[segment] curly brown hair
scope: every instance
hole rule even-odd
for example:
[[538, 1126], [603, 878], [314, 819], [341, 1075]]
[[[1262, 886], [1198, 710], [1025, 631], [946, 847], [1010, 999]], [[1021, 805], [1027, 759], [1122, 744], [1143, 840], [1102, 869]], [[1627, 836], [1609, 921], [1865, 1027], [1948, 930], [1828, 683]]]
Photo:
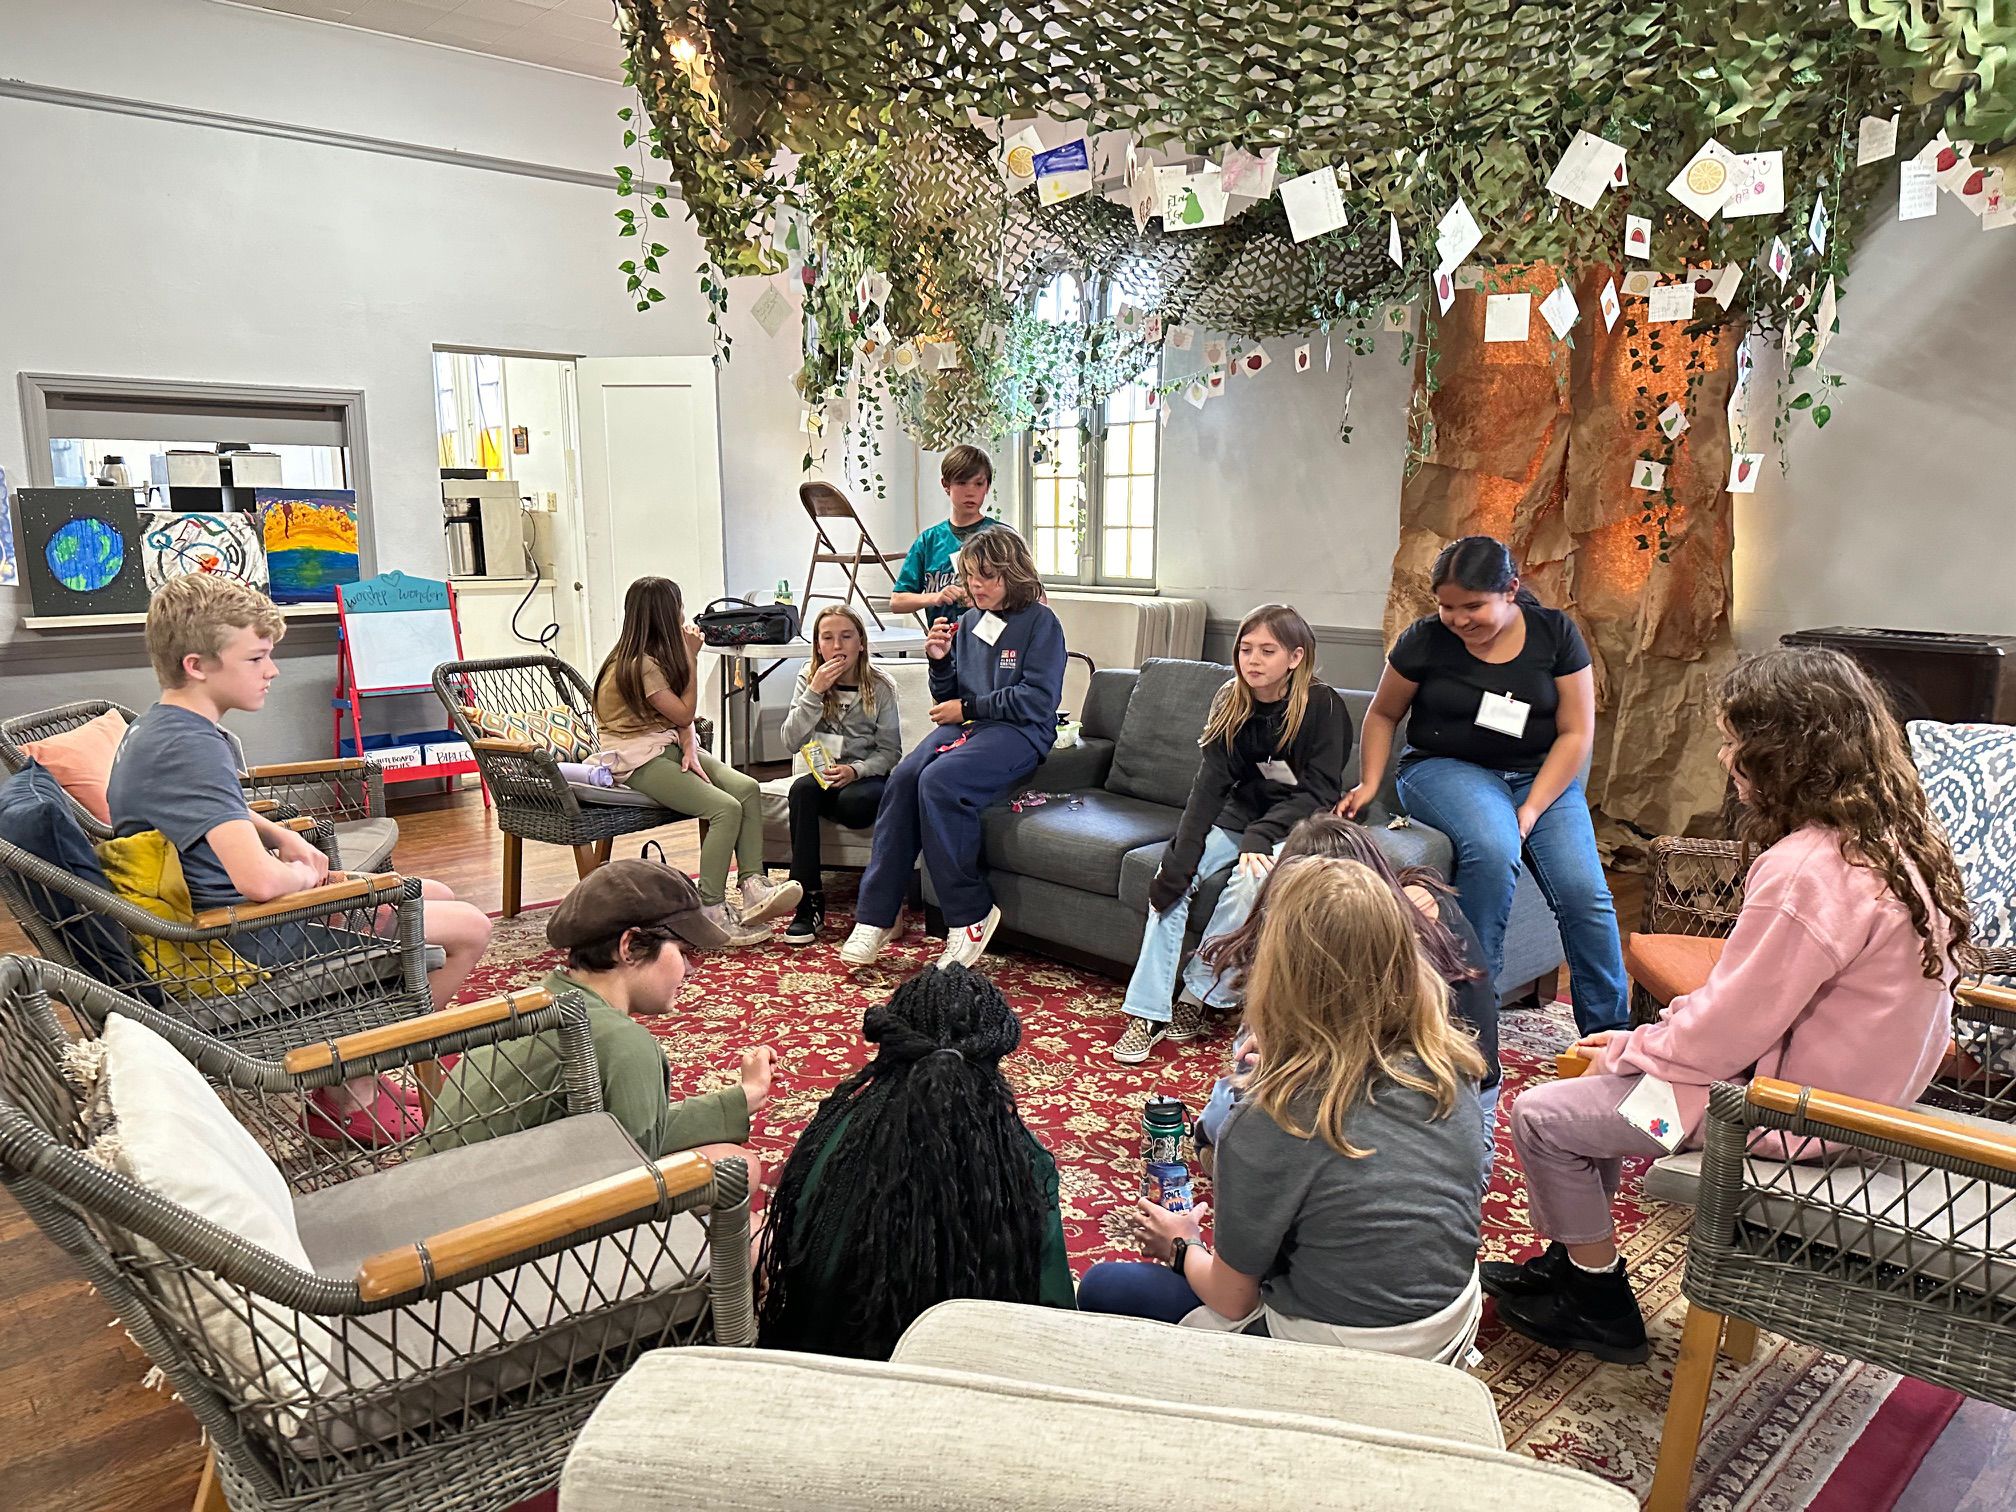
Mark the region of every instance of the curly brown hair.
[[1931, 907], [1945, 919], [1945, 954], [1961, 975], [1977, 968], [1972, 921], [1959, 870], [1943, 829], [1933, 816], [1898, 722], [1878, 686], [1855, 662], [1832, 648], [1777, 649], [1744, 660], [1728, 673], [1721, 687], [1721, 724], [1731, 747], [1730, 768], [1748, 787], [1739, 832], [1746, 842], [1766, 848], [1808, 824], [1835, 830], [1845, 860], [1877, 872], [1906, 909], [1922, 942], [1923, 976], [1936, 981], [1944, 975]]

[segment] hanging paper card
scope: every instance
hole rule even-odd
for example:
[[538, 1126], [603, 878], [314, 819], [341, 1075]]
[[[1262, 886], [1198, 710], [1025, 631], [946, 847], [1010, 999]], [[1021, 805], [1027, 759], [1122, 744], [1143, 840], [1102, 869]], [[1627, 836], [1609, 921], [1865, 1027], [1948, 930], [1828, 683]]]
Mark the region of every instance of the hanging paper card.
[[1540, 312], [1557, 339], [1565, 339], [1569, 331], [1579, 318], [1579, 310], [1572, 292], [1563, 281], [1541, 304]]
[[1473, 291], [1481, 287], [1487, 270], [1477, 265], [1464, 265], [1455, 269], [1453, 273], [1456, 289], [1466, 291]]
[[1667, 187], [1667, 191], [1705, 221], [1711, 220], [1734, 191], [1737, 156], [1710, 137]]
[[2016, 195], [2010, 194], [2005, 181], [1996, 184], [1988, 190], [1982, 218], [1983, 230], [2003, 229], [2016, 224]]
[[1273, 194], [1279, 147], [1268, 147], [1257, 154], [1233, 147], [1226, 152], [1221, 169], [1226, 195], [1263, 200]]
[[1298, 374], [1308, 371], [1311, 365], [1311, 345], [1303, 344], [1294, 349], [1294, 369]]
[[1788, 280], [1791, 267], [1791, 254], [1781, 238], [1774, 237], [1770, 249], [1768, 267], [1780, 280], [1781, 286]]
[[1253, 349], [1240, 355], [1233, 363], [1234, 370], [1250, 375], [1256, 375], [1270, 365], [1271, 359], [1262, 345], [1256, 345]]
[[1822, 196], [1817, 195], [1809, 221], [1808, 232], [1809, 242], [1816, 253], [1824, 255], [1830, 227], [1830, 218]]
[[1148, 222], [1160, 213], [1161, 198], [1157, 168], [1145, 165], [1136, 174], [1129, 186], [1130, 205], [1133, 212], [1137, 233], [1145, 233]]
[[2004, 180], [2004, 169], [1997, 168], [1975, 168], [1962, 182], [1955, 194], [1963, 206], [1978, 217], [1984, 214], [1991, 195], [2000, 195]]
[[1675, 439], [1690, 427], [1684, 408], [1679, 403], [1672, 403], [1659, 413], [1657, 423], [1662, 433], [1670, 440]]
[[1783, 152], [1775, 150], [1739, 156], [1734, 174], [1736, 185], [1720, 211], [1725, 219], [1782, 213], [1785, 207], [1783, 180]]
[[1956, 192], [1972, 171], [1971, 160], [1972, 142], [1947, 142], [1934, 157], [1938, 188], [1947, 192]]
[[863, 274], [856, 289], [858, 307], [865, 313], [871, 307], [880, 307], [885, 304], [891, 288], [890, 282], [884, 274], [872, 270]]
[[1733, 262], [1722, 267], [1716, 278], [1712, 293], [1718, 304], [1724, 311], [1729, 308], [1743, 275], [1742, 264]]
[[764, 291], [753, 304], [750, 312], [768, 336], [775, 337], [791, 308], [790, 302], [778, 292], [775, 286], [766, 284]]
[[1228, 376], [1224, 369], [1214, 367], [1208, 371], [1204, 377], [1204, 381], [1208, 390], [1214, 397], [1223, 392]]
[[1132, 143], [1131, 134], [1125, 131], [1103, 131], [1091, 140], [1091, 171], [1094, 188], [1103, 190], [1124, 185], [1128, 182], [1128, 156]]
[[1453, 275], [1445, 270], [1437, 273], [1434, 282], [1439, 314], [1446, 316], [1453, 303], [1455, 290]]
[[1649, 261], [1651, 223], [1649, 218], [1627, 215], [1624, 248], [1625, 257]]
[[1649, 295], [1650, 306], [1647, 319], [1652, 322], [1684, 321], [1692, 318], [1695, 295], [1691, 282], [1684, 280], [1676, 283], [1654, 286]]
[[1278, 192], [1289, 221], [1292, 239], [1298, 243], [1347, 225], [1347, 215], [1334, 168], [1326, 166], [1279, 183]]
[[1116, 329], [1122, 333], [1132, 335], [1141, 329], [1144, 316], [1139, 307], [1127, 301], [1123, 301], [1118, 305], [1115, 315]]
[[1815, 324], [1816, 335], [1814, 353], [1816, 360], [1822, 355], [1833, 338], [1837, 314], [1837, 297], [1834, 277], [1829, 275], [1820, 297]]
[[1529, 293], [1491, 295], [1487, 297], [1485, 329], [1483, 338], [1486, 343], [1521, 342], [1527, 340], [1530, 332], [1531, 297]]
[[1194, 328], [1184, 325], [1177, 325], [1169, 328], [1168, 335], [1168, 345], [1172, 350], [1183, 351], [1191, 349], [1194, 338]]
[[1607, 281], [1600, 298], [1601, 307], [1605, 322], [1606, 331], [1614, 328], [1621, 311], [1621, 307], [1615, 279]]
[[1162, 217], [1165, 232], [1189, 231], [1224, 225], [1226, 200], [1221, 173], [1214, 166], [1197, 173], [1186, 173], [1163, 198]]
[[1039, 204], [1052, 205], [1089, 193], [1092, 186], [1092, 175], [1087, 141], [1081, 136], [1036, 155], [1034, 160]]
[[1666, 472], [1665, 464], [1652, 460], [1640, 458], [1634, 462], [1630, 485], [1634, 489], [1642, 491], [1657, 491], [1663, 486]]
[[1387, 306], [1384, 316], [1384, 328], [1389, 331], [1400, 332], [1412, 331], [1413, 325], [1413, 306], [1409, 304], [1395, 304]]
[[1755, 493], [1764, 454], [1752, 453], [1737, 453], [1732, 456], [1732, 463], [1726, 490], [1731, 493]]
[[916, 344], [910, 341], [904, 341], [890, 350], [889, 365], [899, 374], [906, 375], [917, 370], [921, 363], [921, 357]]
[[1648, 298], [1658, 282], [1658, 275], [1651, 269], [1636, 269], [1627, 273], [1621, 286], [1623, 294], [1629, 297]]
[[1034, 127], [1030, 125], [1003, 139], [998, 151], [997, 163], [1005, 188], [1012, 194], [1035, 185], [1035, 156], [1043, 150], [1042, 140]]
[[1397, 266], [1402, 266], [1404, 262], [1397, 216], [1389, 212], [1388, 257]]
[[1903, 221], [1934, 216], [1937, 210], [1936, 170], [1930, 161], [1906, 161], [1900, 168], [1900, 183], [1897, 219]]
[[1482, 240], [1481, 230], [1460, 196], [1438, 224], [1437, 239], [1438, 271], [1454, 270]]
[[1207, 367], [1222, 368], [1226, 361], [1226, 343], [1222, 340], [1215, 340], [1205, 343], [1202, 352], [1202, 357]]
[[931, 359], [934, 370], [955, 370], [962, 367], [959, 348], [955, 341], [926, 343], [926, 349]]
[[1163, 335], [1163, 320], [1160, 314], [1150, 314], [1146, 319], [1143, 326], [1142, 335], [1144, 342], [1152, 346], [1160, 346]]
[[1884, 118], [1868, 115], [1860, 120], [1858, 137], [1857, 166], [1887, 159], [1895, 154], [1899, 117]]
[[1547, 181], [1547, 190], [1586, 208], [1592, 208], [1612, 182], [1626, 152], [1623, 147], [1586, 131], [1578, 131]]
[[1201, 378], [1190, 382], [1184, 389], [1184, 397], [1193, 407], [1201, 409], [1211, 396], [1211, 390]]

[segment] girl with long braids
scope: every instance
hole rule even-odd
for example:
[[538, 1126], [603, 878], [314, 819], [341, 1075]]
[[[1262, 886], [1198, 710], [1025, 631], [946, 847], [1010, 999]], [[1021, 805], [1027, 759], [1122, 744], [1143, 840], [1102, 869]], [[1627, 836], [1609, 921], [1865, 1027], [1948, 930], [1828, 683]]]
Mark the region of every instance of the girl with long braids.
[[[1513, 1145], [1527, 1178], [1533, 1227], [1551, 1243], [1533, 1259], [1483, 1265], [1483, 1283], [1508, 1326], [1553, 1348], [1586, 1350], [1614, 1363], [1640, 1363], [1649, 1355], [1643, 1319], [1615, 1244], [1610, 1207], [1624, 1157], [1662, 1155], [1673, 1147], [1645, 1132], [1621, 1106], [1635, 1096], [1698, 1145], [1710, 1086], [1755, 1074], [1904, 1108], [1927, 1088], [1949, 1044], [1951, 980], [1975, 967], [1972, 926], [1956, 861], [1929, 807], [1898, 724], [1869, 676], [1838, 651], [1800, 648], [1768, 652], [1736, 665], [1721, 687], [1721, 759], [1744, 806], [1740, 836], [1762, 850], [1748, 873], [1742, 909], [1706, 984], [1673, 1000], [1657, 1023], [1579, 1040], [1589, 1073], [1525, 1090], [1509, 1115]], [[1804, 1145], [1765, 1135], [1753, 1146], [1768, 1158], [1799, 1159]]]
[[1056, 1162], [1024, 1125], [998, 1063], [1018, 1046], [1022, 1026], [999, 989], [983, 974], [956, 966], [925, 968], [863, 1017], [863, 1033], [877, 1054], [826, 1098], [782, 1168], [759, 1247], [759, 1343], [764, 1347], [886, 1360], [908, 1323], [937, 1302], [964, 1297], [1074, 1308], [1074, 1291], [1061, 1219]]
[[1122, 1064], [1141, 1063], [1159, 1040], [1186, 1041], [1202, 1033], [1206, 1009], [1235, 1006], [1212, 982], [1211, 971], [1193, 957], [1184, 971], [1181, 996], [1173, 1003], [1192, 903], [1204, 879], [1231, 864], [1233, 868], [1202, 933], [1205, 938], [1230, 932], [1243, 923], [1287, 833], [1300, 818], [1338, 802], [1352, 739], [1351, 719], [1341, 696], [1317, 678], [1314, 630], [1293, 606], [1267, 603], [1247, 613], [1235, 639], [1235, 675], [1217, 693], [1199, 739], [1202, 757], [1180, 822], [1148, 887], [1149, 911], [1139, 954], [1124, 997], [1125, 1026], [1109, 1053]]

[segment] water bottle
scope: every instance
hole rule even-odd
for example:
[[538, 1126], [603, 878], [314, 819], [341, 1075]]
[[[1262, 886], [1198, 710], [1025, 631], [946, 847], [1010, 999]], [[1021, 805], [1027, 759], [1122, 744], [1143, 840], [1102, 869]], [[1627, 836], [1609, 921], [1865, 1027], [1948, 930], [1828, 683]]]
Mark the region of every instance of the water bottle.
[[781, 605], [788, 605], [793, 602], [791, 587], [788, 579], [780, 579], [774, 597], [774, 602]]
[[1190, 1170], [1181, 1155], [1188, 1120], [1187, 1109], [1178, 1098], [1157, 1095], [1145, 1103], [1142, 1116], [1143, 1198], [1170, 1211], [1189, 1211], [1194, 1204]]

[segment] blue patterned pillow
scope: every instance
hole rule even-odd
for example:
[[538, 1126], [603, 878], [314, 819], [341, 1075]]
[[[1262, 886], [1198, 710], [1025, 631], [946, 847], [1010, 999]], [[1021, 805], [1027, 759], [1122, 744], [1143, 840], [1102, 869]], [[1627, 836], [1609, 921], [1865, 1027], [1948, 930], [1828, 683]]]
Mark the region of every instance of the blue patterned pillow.
[[1913, 721], [1907, 727], [1915, 762], [1935, 815], [1945, 828], [1958, 861], [1975, 924], [1975, 942], [1985, 947], [2016, 947], [2016, 726]]

